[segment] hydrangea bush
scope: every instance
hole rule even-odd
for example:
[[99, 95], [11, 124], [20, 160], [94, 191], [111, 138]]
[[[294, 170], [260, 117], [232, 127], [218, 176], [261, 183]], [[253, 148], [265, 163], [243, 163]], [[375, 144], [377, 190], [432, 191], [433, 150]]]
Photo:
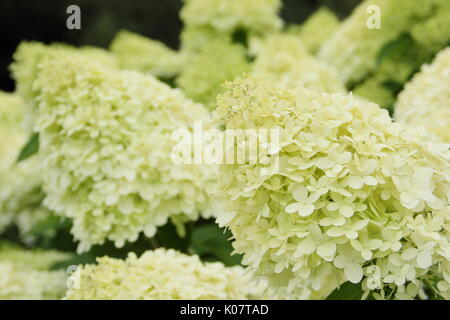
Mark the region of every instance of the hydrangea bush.
[[[17, 47], [10, 70], [16, 85], [14, 93], [0, 92], [0, 299], [450, 299], [450, 178], [449, 85], [450, 2], [446, 0], [364, 0], [341, 22], [329, 8], [320, 8], [301, 24], [288, 26], [280, 16], [281, 0], [184, 0], [180, 13], [182, 24], [179, 49], [173, 49], [160, 42], [126, 30], [119, 31], [107, 49], [54, 43], [23, 42]], [[259, 150], [255, 161], [212, 165], [173, 161], [181, 147], [191, 147], [184, 156], [207, 158], [212, 147], [224, 146], [234, 159], [242, 160], [239, 153]], [[369, 28], [370, 8], [380, 8], [381, 28]], [[275, 130], [279, 138], [249, 140], [241, 136]], [[207, 137], [212, 132], [226, 138], [228, 133], [236, 134], [231, 142], [211, 144]], [[178, 141], [181, 131], [189, 139]], [[289, 22], [292, 12], [282, 12]]]

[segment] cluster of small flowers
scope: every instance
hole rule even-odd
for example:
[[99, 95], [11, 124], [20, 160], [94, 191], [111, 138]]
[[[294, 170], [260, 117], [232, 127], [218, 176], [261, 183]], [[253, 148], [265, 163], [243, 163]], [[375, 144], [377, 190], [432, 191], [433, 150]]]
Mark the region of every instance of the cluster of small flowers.
[[314, 58], [304, 46], [297, 36], [288, 34], [275, 34], [262, 38], [253, 38], [250, 44], [250, 51], [257, 57], [252, 65], [252, 74], [258, 77], [264, 78], [273, 83], [277, 83], [277, 86], [288, 88], [303, 87], [329, 93], [338, 92], [346, 92], [345, 87], [339, 78], [335, 70]]
[[107, 257], [97, 258], [98, 265], [86, 265], [76, 270], [69, 279], [69, 288], [66, 294], [66, 299], [82, 300], [87, 299], [110, 299], [157, 300], [171, 300], [239, 299], [260, 299], [265, 297], [265, 289], [264, 285], [252, 283], [250, 278], [241, 267], [225, 267], [221, 262], [209, 263], [203, 263], [198, 256], [191, 256], [183, 254], [172, 249], [165, 249], [161, 248], [152, 251], [148, 251], [138, 257], [133, 253], [129, 254], [126, 260], [115, 259]]
[[184, 5], [180, 13], [184, 26], [181, 36], [183, 49], [196, 50], [202, 47], [210, 41], [219, 39], [231, 41], [235, 32], [243, 31], [248, 35], [256, 36], [273, 32], [281, 29], [283, 22], [278, 13], [281, 7], [281, 0], [184, 0]]
[[362, 283], [366, 297], [371, 291], [376, 298], [386, 297], [393, 292], [400, 299], [416, 297], [422, 287], [422, 283], [434, 278], [442, 279], [436, 289], [443, 297], [448, 297], [450, 276], [450, 235], [449, 231], [450, 153], [447, 145], [436, 142], [426, 132], [392, 122], [386, 110], [346, 94], [329, 94], [303, 89], [288, 90], [279, 88], [260, 79], [248, 78], [229, 83], [227, 91], [218, 97], [215, 118], [228, 129], [276, 128], [280, 130], [278, 147], [267, 163], [222, 166], [219, 178], [219, 196], [226, 212], [218, 216], [217, 223], [230, 229], [234, 238], [233, 245], [237, 253], [244, 254], [243, 261], [257, 276], [269, 280], [269, 286], [285, 297], [306, 298], [324, 298], [343, 282]]
[[331, 36], [338, 28], [340, 21], [334, 12], [325, 7], [322, 7], [315, 12], [301, 25], [293, 25], [288, 28], [288, 32], [299, 36], [302, 42], [305, 46], [312, 54], [316, 54], [324, 42], [331, 37]]
[[185, 98], [179, 89], [173, 89], [149, 75], [113, 69], [84, 56], [66, 52], [60, 54], [54, 53], [51, 59], [43, 59], [37, 66], [37, 77], [33, 84], [35, 92], [34, 104], [37, 110], [36, 128], [40, 135], [40, 152], [44, 165], [43, 174], [43, 189], [46, 194], [44, 204], [56, 213], [71, 218], [73, 222], [72, 234], [80, 242], [79, 251], [88, 250], [92, 244], [102, 244], [107, 238], [120, 247], [127, 241], [135, 241], [142, 230], [149, 238], [154, 235], [157, 227], [166, 223], [169, 218], [181, 229], [185, 220], [196, 220], [201, 215], [210, 217], [208, 192], [216, 167], [173, 164], [170, 157], [175, 143], [171, 138], [172, 130], [181, 128], [192, 129], [195, 120], [208, 121], [210, 116], [206, 108]]
[[[319, 51], [319, 57], [337, 69], [345, 83], [350, 84], [359, 82], [376, 69], [380, 50], [387, 44], [415, 27], [417, 33], [416, 38], [427, 38], [426, 32], [430, 31], [436, 41], [445, 45], [449, 39], [449, 29], [432, 23], [429, 28], [424, 29], [420, 27], [448, 10], [448, 0], [398, 0], [394, 1], [386, 0], [364, 0], [354, 11], [350, 17], [343, 21], [336, 31], [323, 45]], [[380, 28], [370, 29], [367, 25], [368, 17], [367, 8], [374, 5], [380, 9]], [[436, 47], [435, 52], [440, 49]]]
[[431, 132], [435, 133], [439, 139], [446, 143], [450, 143], [450, 109], [449, 105], [450, 97], [450, 47], [439, 53], [432, 64], [423, 66], [421, 72], [415, 75], [413, 79], [406, 85], [404, 90], [399, 95], [395, 108], [395, 119], [400, 122], [408, 123], [415, 126], [424, 126]]
[[250, 70], [250, 66], [246, 57], [246, 51], [243, 46], [223, 40], [219, 40], [209, 42], [195, 53], [189, 54], [188, 62], [176, 82], [186, 95], [194, 100], [205, 104], [208, 108], [213, 109], [215, 106], [215, 101], [216, 97], [221, 90], [221, 86], [223, 82], [233, 79]]
[[59, 299], [63, 297], [66, 289], [66, 281], [67, 277], [65, 271], [49, 271], [50, 267], [56, 263], [66, 260], [70, 258], [70, 254], [52, 251], [35, 250], [37, 251], [26, 250], [6, 244], [0, 244], [0, 299], [28, 299], [36, 300], [49, 299]]
[[150, 74], [163, 79], [169, 79], [178, 75], [185, 64], [184, 58], [182, 54], [169, 48], [162, 43], [128, 31], [120, 31], [115, 37], [110, 45], [110, 49], [117, 57], [120, 67], [124, 69], [134, 70]]

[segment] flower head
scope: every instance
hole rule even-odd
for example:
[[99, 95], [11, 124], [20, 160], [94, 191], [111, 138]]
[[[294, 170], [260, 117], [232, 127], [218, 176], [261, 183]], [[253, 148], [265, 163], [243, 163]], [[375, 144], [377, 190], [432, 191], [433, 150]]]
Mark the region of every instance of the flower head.
[[235, 251], [244, 255], [243, 261], [257, 276], [269, 280], [270, 287], [277, 288], [281, 296], [303, 298], [323, 298], [343, 282], [363, 282], [364, 289], [375, 291], [379, 295], [394, 291], [402, 299], [405, 292], [420, 292], [404, 289], [411, 284], [421, 289], [425, 280], [435, 277], [448, 281], [449, 237], [449, 211], [448, 194], [450, 187], [449, 151], [447, 145], [439, 143], [425, 133], [392, 121], [387, 112], [376, 105], [345, 94], [325, 94], [300, 88], [287, 90], [256, 78], [248, 78], [228, 83], [226, 92], [218, 97], [215, 118], [228, 129], [279, 128], [281, 149], [262, 164], [222, 165], [218, 196], [223, 201], [224, 213], [218, 216], [219, 225], [229, 228], [233, 234]]

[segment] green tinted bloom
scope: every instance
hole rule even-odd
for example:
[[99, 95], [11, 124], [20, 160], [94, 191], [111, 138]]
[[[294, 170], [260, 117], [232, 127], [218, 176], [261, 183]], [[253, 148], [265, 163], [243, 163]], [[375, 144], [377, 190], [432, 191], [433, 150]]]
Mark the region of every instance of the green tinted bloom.
[[48, 271], [53, 264], [70, 258], [70, 254], [53, 251], [33, 250], [25, 250], [3, 243], [0, 247], [0, 299], [10, 300], [27, 299], [37, 300], [46, 299], [58, 299], [62, 298], [66, 289], [66, 275], [64, 271]]
[[25, 237], [28, 232], [40, 222], [50, 217], [52, 212], [42, 205], [42, 201], [45, 195], [42, 189], [42, 181], [41, 172], [42, 168], [41, 161], [39, 156], [34, 156], [13, 165], [0, 176], [0, 232], [10, 225], [14, 225], [18, 227], [20, 234]]
[[166, 78], [171, 78], [179, 74], [182, 69], [184, 64], [184, 60], [181, 54], [169, 48], [162, 43], [128, 31], [120, 31], [113, 40], [110, 46], [111, 51], [118, 57], [120, 67], [124, 69], [136, 70], [145, 73], [149, 73], [157, 77]]
[[17, 48], [14, 54], [14, 61], [10, 67], [13, 77], [16, 82], [16, 89], [17, 93], [23, 100], [25, 104], [25, 126], [29, 132], [33, 130], [35, 119], [35, 107], [33, 104], [33, 99], [35, 95], [33, 84], [37, 76], [38, 66], [43, 59], [50, 58], [59, 54], [69, 54], [77, 52], [79, 54], [110, 67], [117, 67], [116, 57], [105, 50], [94, 47], [84, 47], [77, 49], [69, 45], [57, 43], [58, 44], [47, 45], [37, 42], [22, 42]]
[[340, 23], [338, 18], [334, 12], [325, 7], [322, 7], [315, 12], [302, 24], [298, 26], [292, 26], [289, 31], [294, 34], [298, 35], [301, 39], [304, 44], [309, 51], [314, 54], [318, 51], [321, 46], [337, 29]]
[[217, 95], [221, 90], [221, 86], [225, 81], [232, 80], [243, 73], [249, 71], [250, 67], [246, 59], [246, 53], [244, 48], [240, 45], [222, 41], [212, 41], [207, 44], [197, 53], [192, 53], [187, 60], [187, 64], [179, 78], [177, 79], [177, 83], [187, 96], [196, 101], [204, 103], [212, 110], [215, 106], [215, 100]]
[[161, 248], [153, 251], [148, 251], [138, 258], [133, 252], [129, 254], [127, 260], [122, 260], [106, 257], [99, 258], [96, 265], [88, 265], [81, 267], [73, 273], [69, 281], [70, 287], [66, 294], [66, 299], [90, 299], [111, 300], [115, 299], [150, 300], [175, 300], [236, 299], [261, 298], [264, 290], [261, 286], [250, 282], [250, 277], [244, 273], [244, 269], [240, 267], [225, 267], [221, 262], [209, 263], [204, 263], [196, 256], [189, 256], [178, 252], [172, 249], [165, 249]]
[[282, 34], [275, 34], [262, 39], [252, 39], [251, 45], [251, 49], [256, 58], [252, 66], [252, 74], [258, 77], [264, 78], [280, 87], [291, 88], [301, 86], [307, 88], [330, 93], [337, 92], [346, 92], [345, 87], [334, 70], [323, 63], [315, 59], [306, 49], [303, 45], [301, 40], [296, 35]]
[[[392, 122], [387, 112], [376, 105], [345, 94], [327, 94], [302, 89], [288, 90], [275, 87], [271, 82], [251, 78], [229, 82], [227, 91], [218, 97], [215, 118], [228, 129], [279, 129], [279, 138], [268, 159], [257, 164], [223, 165], [219, 177], [219, 191], [217, 195], [223, 202], [223, 212], [218, 217], [218, 223], [230, 229], [233, 235], [235, 251], [244, 255], [243, 263], [258, 276], [269, 281], [269, 286], [278, 290], [278, 294], [284, 297], [322, 299], [343, 282], [362, 283], [365, 293], [374, 292], [380, 297], [386, 296], [393, 291], [398, 299], [413, 298], [423, 287], [423, 281], [436, 277], [441, 280], [440, 289], [449, 281], [449, 231], [450, 154], [447, 145], [438, 143], [424, 131]], [[260, 149], [268, 142], [263, 139], [257, 143]]]
[[249, 35], [260, 35], [279, 30], [282, 26], [282, 20], [278, 15], [281, 5], [281, 0], [184, 0], [184, 5], [180, 13], [184, 26], [181, 37], [183, 49], [199, 49], [210, 41], [218, 38], [224, 40], [230, 40], [235, 33], [241, 31]]
[[443, 142], [450, 143], [450, 90], [449, 86], [450, 80], [450, 48], [447, 48], [438, 54], [433, 63], [429, 65], [424, 65], [421, 72], [415, 75], [410, 82], [406, 84], [405, 88], [400, 94], [395, 107], [395, 119], [400, 122], [404, 122], [416, 126], [424, 126], [431, 132], [435, 133]]
[[0, 91], [0, 175], [6, 170], [16, 161], [21, 149], [25, 143], [27, 138], [25, 131], [23, 128], [23, 121], [25, 113], [24, 105], [21, 99], [18, 95]]
[[[448, 12], [448, 0], [419, 0], [415, 1], [403, 0], [366, 0], [357, 7], [350, 17], [345, 20], [329, 40], [325, 42], [319, 53], [319, 57], [336, 68], [344, 81], [348, 84], [355, 84], [377, 69], [377, 59], [382, 48], [390, 42], [395, 40], [402, 35], [411, 31], [414, 39], [426, 38], [426, 36], [414, 36], [415, 33], [427, 32], [428, 28], [433, 34], [433, 39], [440, 39], [429, 41], [444, 43], [450, 39], [449, 28], [438, 28], [428, 27], [430, 23], [434, 25], [433, 21], [444, 12]], [[368, 29], [367, 23], [373, 12], [367, 11], [368, 7], [375, 5], [380, 9], [380, 29]], [[425, 30], [421, 26], [427, 26]]]

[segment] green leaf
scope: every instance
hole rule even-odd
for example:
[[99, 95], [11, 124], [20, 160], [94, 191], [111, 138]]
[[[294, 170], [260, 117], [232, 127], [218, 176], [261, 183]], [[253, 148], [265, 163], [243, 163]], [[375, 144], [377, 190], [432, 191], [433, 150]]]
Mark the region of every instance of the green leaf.
[[33, 133], [30, 138], [26, 145], [23, 147], [18, 157], [17, 162], [23, 161], [34, 154], [38, 152], [39, 148], [39, 133]]
[[410, 49], [414, 49], [414, 39], [408, 34], [402, 34], [402, 35], [390, 42], [389, 42], [379, 51], [377, 59], [378, 64], [382, 63], [384, 60], [391, 59], [398, 56], [403, 54]]
[[180, 237], [177, 231], [175, 226], [169, 221], [165, 226], [159, 227], [154, 240], [158, 246], [162, 246], [162, 247], [175, 249], [182, 252], [186, 253], [188, 249], [192, 226], [192, 223], [185, 223], [186, 234], [184, 237]]
[[340, 287], [336, 289], [328, 296], [326, 300], [361, 300], [362, 294], [363, 296], [363, 291], [360, 283], [356, 284], [349, 282], [345, 282], [345, 283], [340, 286]]
[[219, 228], [217, 224], [212, 222], [210, 223], [195, 227], [192, 233], [191, 246], [192, 251], [200, 256], [203, 260], [212, 261], [220, 261], [227, 266], [239, 265], [241, 261], [241, 255], [232, 255], [232, 246], [228, 240], [231, 236], [229, 232], [224, 232], [224, 229]]

